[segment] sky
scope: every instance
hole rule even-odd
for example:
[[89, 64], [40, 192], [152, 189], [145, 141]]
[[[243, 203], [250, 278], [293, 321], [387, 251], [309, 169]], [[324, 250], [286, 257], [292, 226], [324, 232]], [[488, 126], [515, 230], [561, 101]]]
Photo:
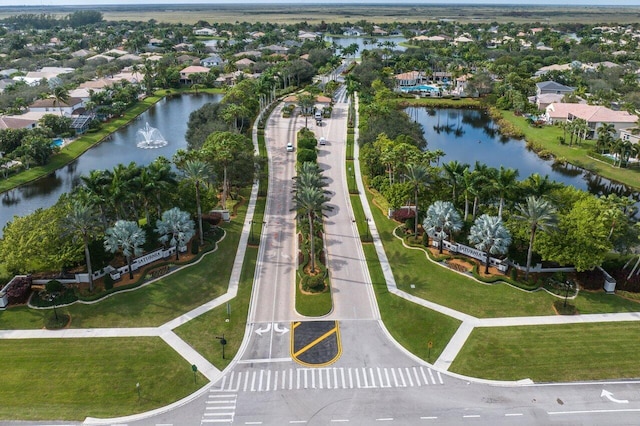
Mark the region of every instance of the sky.
[[640, 6], [640, 0], [455, 0], [451, 1], [441, 0], [341, 0], [188, 0], [184, 1], [174, 0], [0, 0], [0, 6], [53, 6], [72, 5], [79, 6], [90, 5], [147, 4], [247, 4], [271, 4], [294, 3], [298, 5], [303, 4], [357, 4], [361, 3], [392, 4], [396, 3], [409, 4], [470, 4], [482, 4], [497, 5], [504, 4], [527, 5], [540, 5], [544, 4], [553, 5], [593, 5], [624, 6]]

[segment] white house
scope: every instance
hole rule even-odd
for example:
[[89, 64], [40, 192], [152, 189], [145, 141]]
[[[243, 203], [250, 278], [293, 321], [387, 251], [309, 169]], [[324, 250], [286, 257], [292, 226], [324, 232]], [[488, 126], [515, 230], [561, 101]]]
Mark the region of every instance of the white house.
[[200, 65], [201, 65], [208, 68], [224, 66], [227, 62], [223, 58], [216, 54], [215, 54], [201, 60], [200, 61]]
[[196, 35], [205, 36], [214, 36], [218, 33], [217, 32], [215, 29], [207, 28], [198, 28], [200, 29], [196, 29], [192, 32]]
[[62, 101], [58, 102], [55, 98], [38, 99], [29, 105], [29, 111], [35, 113], [45, 113], [50, 114], [63, 115], [68, 117], [72, 115], [75, 110], [84, 107], [84, 103], [82, 99], [69, 97], [66, 101]]

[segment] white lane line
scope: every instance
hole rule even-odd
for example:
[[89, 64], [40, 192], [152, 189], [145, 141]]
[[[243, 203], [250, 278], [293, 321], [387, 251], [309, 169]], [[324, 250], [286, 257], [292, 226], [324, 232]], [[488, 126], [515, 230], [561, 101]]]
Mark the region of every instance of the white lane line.
[[363, 367], [362, 369], [363, 373], [363, 377], [364, 385], [365, 388], [369, 387], [368, 383], [366, 367]]
[[396, 375], [395, 370], [394, 368], [391, 368], [392, 375], [395, 385], [395, 387], [398, 387], [398, 383]]
[[243, 424], [248, 425], [259, 425], [264, 424], [261, 421], [257, 422], [253, 421], [255, 422], [246, 422]]
[[204, 403], [209, 404], [235, 404], [236, 402], [236, 400], [216, 400], [214, 401], [207, 401]]
[[208, 397], [209, 399], [218, 398], [232, 398], [236, 396], [237, 395], [229, 394], [218, 394], [216, 395], [209, 395]]
[[289, 369], [289, 390], [292, 390], [293, 388], [293, 375], [294, 377], [293, 370], [291, 369]]
[[640, 412], [640, 409], [604, 409], [600, 410], [580, 410], [572, 411], [550, 412], [546, 412], [550, 415], [574, 414], [599, 413], [608, 413], [631, 412]]
[[261, 392], [262, 390], [263, 380], [263, 376], [264, 370], [261, 369], [260, 371], [259, 378], [258, 391]]
[[506, 412], [505, 417], [510, 417], [523, 416], [523, 413], [507, 413]]
[[333, 370], [334, 378], [334, 386], [332, 387], [336, 388], [337, 381], [336, 378], [336, 370], [335, 368], [331, 369], [332, 368], [327, 368], [326, 371], [326, 377], [327, 389], [331, 389], [332, 388], [331, 383], [331, 370]]
[[385, 368], [384, 370], [386, 381], [387, 386], [385, 387], [392, 387], [390, 379], [389, 372], [388, 368]]
[[203, 419], [202, 418], [201, 423], [231, 423], [234, 421], [231, 419]]
[[308, 383], [308, 369], [304, 369], [304, 389], [308, 389], [309, 388]]
[[393, 418], [377, 418], [376, 421], [393, 421]]
[[463, 418], [480, 418], [480, 415], [463, 415]]
[[401, 368], [398, 368], [398, 372], [400, 379], [402, 383], [401, 387], [406, 387], [406, 381], [405, 381], [403, 373]]
[[275, 372], [274, 385], [274, 389], [272, 390], [276, 391], [278, 387], [278, 380], [279, 372], [277, 369]]
[[441, 385], [444, 384], [443, 381], [440, 371], [437, 371], [437, 375], [439, 380], [439, 382]]
[[373, 368], [369, 368], [369, 371], [372, 385], [371, 386], [375, 388], [378, 387], [375, 383], [375, 380]]
[[251, 383], [251, 392], [255, 392], [255, 385], [256, 377], [256, 373], [257, 372], [253, 371]]
[[345, 422], [349, 422], [349, 420], [347, 419], [332, 419], [331, 421], [332, 423]]
[[308, 422], [305, 420], [295, 420], [293, 421], [289, 421], [289, 424], [304, 424]]
[[222, 382], [220, 386], [220, 390], [223, 391], [224, 389], [227, 378], [226, 374], [223, 378]]
[[351, 368], [350, 367], [348, 371], [349, 383], [349, 388], [352, 389], [353, 387], [353, 381]]
[[424, 369], [421, 365], [420, 370], [421, 374], [425, 384], [428, 385], [430, 384], [428, 379], [427, 379], [426, 375], [424, 371]]
[[412, 387], [414, 386], [413, 381], [411, 375], [411, 370], [407, 367], [406, 366], [405, 370], [407, 377], [408, 383], [409, 381], [409, 386]]
[[378, 378], [380, 383], [380, 387], [383, 388], [385, 387], [384, 384], [382, 377], [381, 371], [380, 367], [376, 367], [377, 371]]
[[360, 379], [358, 369], [353, 370], [355, 371], [356, 378], [357, 388], [361, 388]]
[[438, 418], [437, 416], [423, 416], [419, 418], [422, 420], [434, 420]]
[[419, 377], [418, 372], [416, 367], [412, 367], [413, 372], [416, 380], [417, 386], [422, 386], [422, 384]]
[[231, 375], [229, 377], [229, 385], [227, 390], [230, 391], [232, 390], [233, 384], [233, 380], [235, 376], [234, 375], [235, 371], [232, 371]]
[[243, 389], [243, 391], [247, 391], [249, 375], [247, 371], [245, 374], [245, 379]]
[[[301, 371], [300, 369], [295, 370], [297, 371], [296, 388], [296, 389], [300, 389], [301, 379], [300, 375]], [[290, 388], [291, 390], [291, 387]]]

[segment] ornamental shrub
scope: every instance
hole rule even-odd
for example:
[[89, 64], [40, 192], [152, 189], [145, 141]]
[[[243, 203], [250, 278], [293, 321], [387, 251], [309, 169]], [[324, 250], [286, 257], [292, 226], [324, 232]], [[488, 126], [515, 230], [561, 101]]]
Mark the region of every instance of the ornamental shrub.
[[6, 291], [7, 296], [9, 305], [26, 303], [29, 297], [31, 290], [31, 279], [27, 277], [21, 277], [14, 280], [12, 284]]
[[114, 285], [114, 281], [110, 274], [106, 274], [104, 277], [104, 284], [105, 290], [109, 290], [113, 289]]
[[304, 275], [302, 278], [302, 285], [305, 290], [313, 292], [318, 292], [323, 291], [325, 287], [323, 275], [320, 274], [316, 275]]

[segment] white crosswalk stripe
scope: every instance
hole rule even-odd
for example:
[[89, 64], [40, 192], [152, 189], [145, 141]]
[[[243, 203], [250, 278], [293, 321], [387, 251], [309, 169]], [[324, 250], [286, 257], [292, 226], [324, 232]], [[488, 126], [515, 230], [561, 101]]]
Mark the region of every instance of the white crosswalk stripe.
[[423, 366], [413, 366], [411, 367], [361, 367], [357, 368], [343, 367], [310, 368], [268, 369], [258, 369], [242, 371], [233, 371], [211, 388], [210, 392], [260, 392], [311, 389], [364, 389], [418, 387], [444, 384], [443, 377], [439, 372]]
[[[234, 419], [236, 406], [237, 394], [223, 393], [217, 393], [222, 390], [212, 388], [205, 403], [205, 411], [201, 420], [201, 425], [205, 425], [214, 423], [219, 424], [223, 423], [232, 424]], [[233, 380], [234, 374], [232, 373], [227, 381], [225, 377], [221, 383], [222, 385], [227, 384], [230, 388], [233, 384]]]

